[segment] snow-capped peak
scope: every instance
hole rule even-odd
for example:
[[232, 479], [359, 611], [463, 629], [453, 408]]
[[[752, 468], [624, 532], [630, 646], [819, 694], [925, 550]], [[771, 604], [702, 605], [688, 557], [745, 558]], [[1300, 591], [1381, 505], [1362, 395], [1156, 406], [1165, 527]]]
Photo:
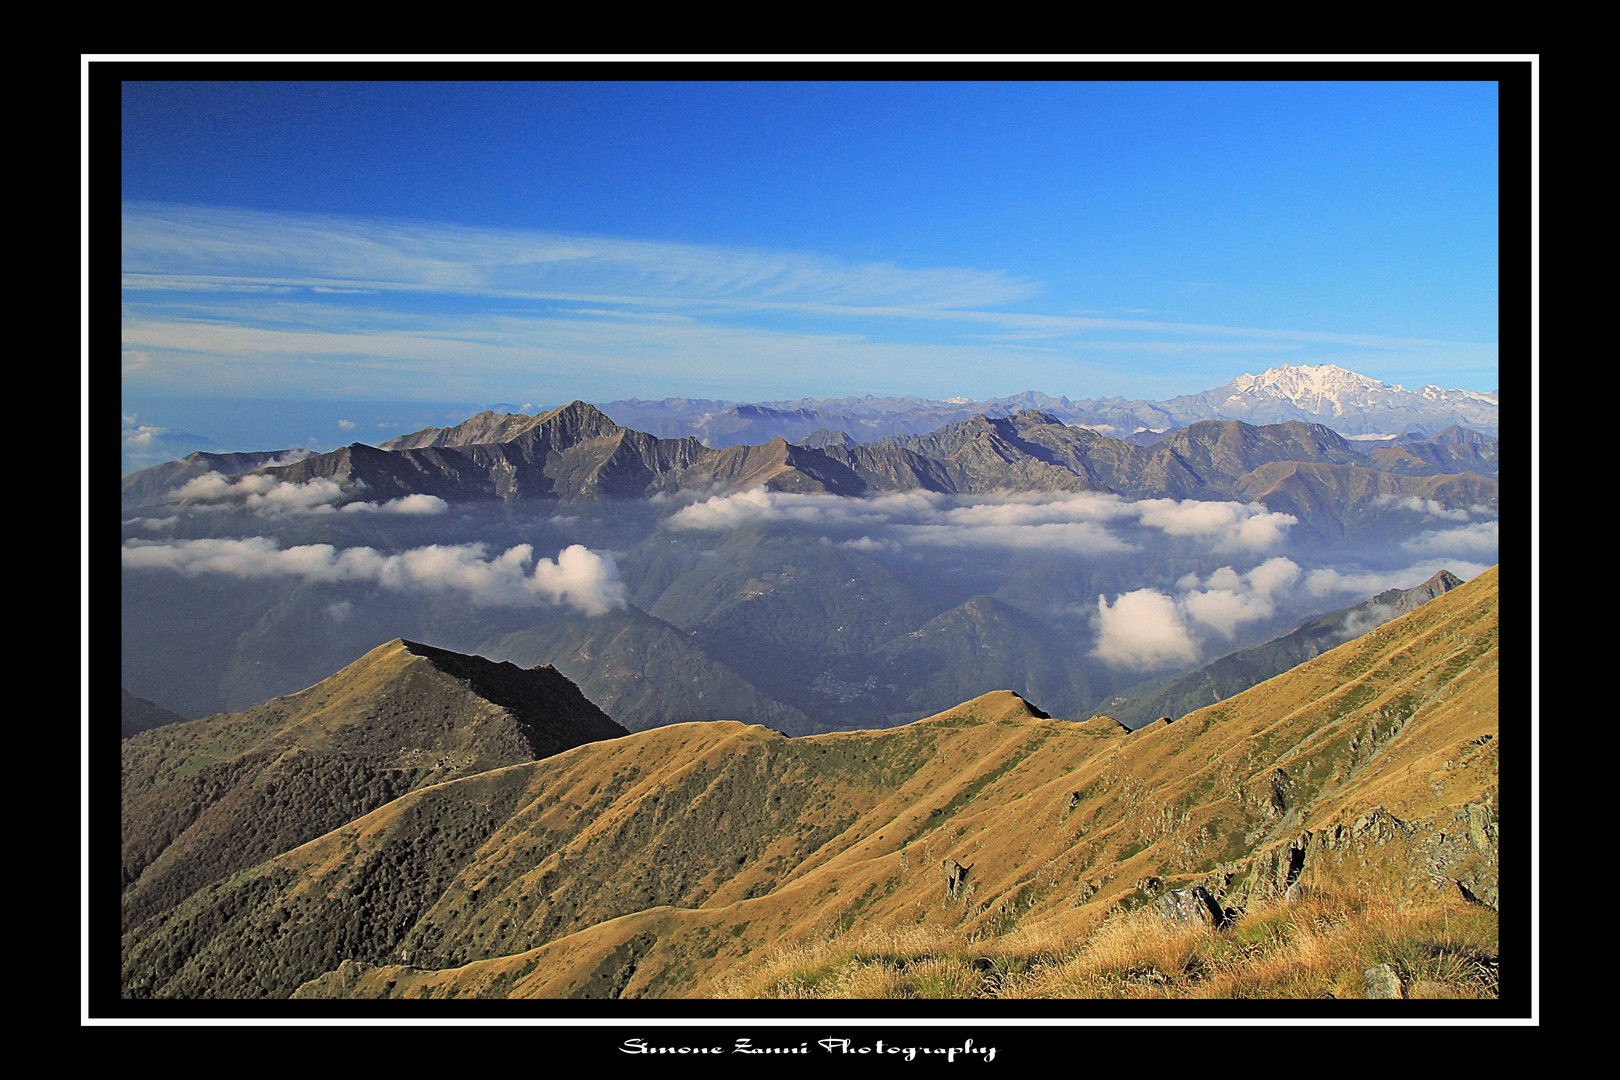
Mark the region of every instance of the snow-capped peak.
[[1235, 379], [1231, 385], [1236, 392], [1261, 397], [1284, 398], [1295, 401], [1307, 398], [1322, 400], [1337, 400], [1346, 393], [1379, 391], [1386, 392], [1405, 392], [1403, 387], [1389, 385], [1377, 380], [1331, 364], [1318, 365], [1284, 365], [1269, 369], [1258, 375], [1246, 374]]

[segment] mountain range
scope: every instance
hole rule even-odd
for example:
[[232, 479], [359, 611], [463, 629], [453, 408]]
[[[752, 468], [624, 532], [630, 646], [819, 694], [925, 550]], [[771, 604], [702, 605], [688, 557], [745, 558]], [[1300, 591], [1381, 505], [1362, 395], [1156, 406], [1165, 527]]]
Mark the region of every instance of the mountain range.
[[[211, 469], [228, 478], [248, 476], [293, 484], [335, 482], [343, 493], [338, 503], [430, 496], [448, 501], [576, 500], [659, 496], [682, 492], [714, 495], [762, 487], [775, 492], [859, 495], [912, 491], [958, 494], [1105, 491], [1130, 498], [1241, 499], [1293, 514], [1323, 540], [1351, 535], [1389, 504], [1410, 500], [1451, 510], [1496, 506], [1498, 482], [1476, 472], [1442, 470], [1494, 464], [1495, 440], [1458, 431], [1440, 441], [1406, 440], [1386, 462], [1362, 452], [1326, 426], [1293, 421], [1256, 427], [1239, 421], [1199, 421], [1146, 448], [1065, 423], [1054, 415], [1030, 410], [1003, 417], [977, 416], [918, 436], [889, 436], [877, 442], [806, 447], [784, 441], [710, 449], [694, 438], [666, 439], [620, 426], [587, 402], [578, 402], [533, 417], [481, 416], [435, 434], [431, 444], [386, 450], [359, 443], [285, 464], [264, 465], [256, 455], [229, 461], [203, 454], [123, 478], [125, 509], [161, 506], [183, 490], [173, 484]], [[229, 498], [228, 491], [191, 496], [190, 505]]]
[[[1413, 392], [1330, 364], [1310, 366], [1281, 365], [1256, 375], [1246, 374], [1209, 391], [1157, 401], [1099, 398], [1074, 400], [1033, 391], [982, 401], [871, 396], [744, 403], [708, 399], [618, 400], [603, 404], [602, 409], [620, 423], [666, 437], [695, 436], [714, 448], [781, 439], [798, 443], [818, 429], [844, 432], [860, 443], [892, 435], [922, 434], [978, 415], [1003, 416], [1034, 409], [1121, 439], [1155, 435], [1204, 420], [1240, 420], [1257, 426], [1294, 420], [1322, 424], [1346, 436], [1391, 437], [1415, 432], [1424, 437], [1456, 425], [1495, 435], [1499, 394], [1427, 386]], [[401, 437], [397, 448], [423, 444], [419, 433]]]
[[[1176, 580], [1187, 568], [1093, 560], [1076, 569], [1026, 553], [1014, 568], [984, 554], [945, 578], [926, 566], [810, 535], [745, 525], [707, 533], [665, 527], [670, 510], [697, 500], [747, 492], [860, 496], [917, 493], [961, 499], [1110, 494], [1128, 500], [1222, 500], [1292, 516], [1289, 544], [1330, 552], [1388, 548], [1497, 511], [1499, 482], [1477, 470], [1496, 468], [1496, 439], [1458, 428], [1367, 450], [1320, 424], [1200, 421], [1143, 446], [1033, 411], [971, 417], [927, 432], [862, 443], [824, 431], [811, 447], [785, 442], [715, 448], [623, 427], [586, 402], [536, 415], [480, 415], [399, 450], [355, 444], [332, 453], [199, 454], [124, 478], [128, 543], [146, 543], [148, 521], [207, 537], [232, 528], [222, 510], [243, 506], [243, 492], [319, 490], [326, 510], [432, 497], [457, 509], [441, 518], [455, 538], [486, 542], [500, 529], [522, 543], [581, 514], [648, 519], [607, 534], [628, 603], [587, 619], [538, 611], [469, 609], [440, 592], [387, 613], [377, 592], [343, 594], [318, 586], [205, 577], [180, 587], [171, 575], [126, 573], [124, 653], [130, 691], [190, 717], [244, 707], [321, 678], [333, 657], [353, 657], [384, 633], [404, 634], [522, 664], [552, 663], [632, 731], [683, 719], [744, 720], [798, 735], [857, 726], [881, 727], [929, 715], [991, 683], [1026, 693], [1060, 716], [1084, 715], [1129, 688], [1088, 656], [1095, 640], [1052, 597], [1094, 598]], [[286, 517], [272, 527], [287, 543], [399, 548], [401, 535], [445, 536], [385, 523], [370, 514]], [[271, 523], [248, 515], [261, 536]]]
[[[788, 948], [888, 934], [882, 953], [864, 955], [902, 979], [936, 970], [927, 935], [967, 935], [991, 972], [972, 993], [993, 994], [1017, 973], [993, 960], [1026, 939], [1075, 944], [1136, 908], [1159, 909], [1172, 922], [1188, 896], [1255, 950], [1299, 896], [1368, 897], [1415, 912], [1452, 904], [1492, 913], [1499, 906], [1498, 575], [1494, 568], [1355, 639], [1217, 704], [1131, 731], [1111, 718], [1059, 721], [1017, 694], [996, 690], [900, 728], [794, 737], [736, 722], [679, 723], [623, 735], [550, 675], [392, 641], [309, 691], [247, 713], [167, 726], [126, 740], [124, 996], [135, 998], [682, 998], [720, 995]], [[1287, 983], [1301, 997], [1362, 986], [1361, 963]], [[164, 861], [184, 856], [197, 870], [169, 873], [159, 902], [138, 903]], [[1154, 977], [1192, 988], [1220, 973], [1189, 963]], [[836, 988], [836, 968], [804, 973], [794, 993]], [[557, 733], [560, 716], [565, 748], [541, 757], [535, 733]], [[209, 813], [227, 813], [228, 830], [198, 827]], [[1045, 949], [1027, 963], [1061, 965], [1057, 950]], [[300, 776], [330, 778], [301, 790]]]

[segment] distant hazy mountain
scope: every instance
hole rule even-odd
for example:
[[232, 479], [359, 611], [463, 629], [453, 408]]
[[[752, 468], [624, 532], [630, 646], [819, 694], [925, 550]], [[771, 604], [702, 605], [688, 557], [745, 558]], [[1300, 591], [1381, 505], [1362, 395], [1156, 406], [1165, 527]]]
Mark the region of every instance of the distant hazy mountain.
[[978, 402], [958, 397], [941, 400], [901, 396], [872, 396], [743, 403], [708, 399], [618, 400], [601, 405], [617, 422], [665, 437], [693, 436], [714, 447], [766, 442], [779, 437], [797, 443], [819, 428], [847, 431], [857, 442], [871, 442], [893, 435], [926, 434], [946, 424], [963, 422], [977, 415], [1004, 416], [1035, 409], [1118, 438], [1137, 439], [1204, 420], [1240, 420], [1257, 426], [1294, 420], [1322, 424], [1344, 435], [1399, 435], [1414, 431], [1426, 436], [1455, 424], [1489, 433], [1497, 432], [1497, 394], [1427, 386], [1414, 392], [1331, 365], [1305, 366], [1285, 365], [1256, 374], [1246, 374], [1209, 391], [1159, 402], [1116, 398], [1074, 399], [1032, 391]]
[[1390, 589], [1358, 605], [1308, 620], [1291, 632], [1263, 644], [1224, 656], [1196, 672], [1158, 683], [1157, 687], [1127, 695], [1098, 710], [1135, 730], [1161, 717], [1176, 719], [1193, 710], [1222, 701], [1374, 629], [1463, 584], [1451, 572], [1442, 570], [1420, 585], [1406, 590]]
[[551, 663], [628, 730], [638, 731], [675, 722], [732, 720], [763, 725], [795, 735], [812, 730], [807, 717], [799, 710], [771, 699], [729, 668], [707, 655], [691, 635], [632, 606], [599, 616], [537, 626], [494, 639], [479, 649], [482, 654], [524, 665]]
[[1070, 715], [1083, 701], [1094, 700], [1087, 665], [1075, 663], [1075, 644], [1015, 607], [989, 596], [977, 596], [878, 648], [867, 661], [891, 713], [908, 719], [937, 712], [942, 702], [959, 701], [988, 686], [1012, 688], [1056, 715]]
[[1498, 439], [1457, 426], [1452, 426], [1427, 437], [1408, 435], [1361, 446], [1377, 470], [1416, 475], [1456, 474], [1470, 472], [1493, 478], [1498, 477]]
[[1403, 515], [1412, 520], [1432, 516], [1433, 511], [1453, 512], [1475, 508], [1494, 516], [1499, 504], [1499, 482], [1476, 474], [1409, 476], [1350, 465], [1282, 461], [1267, 463], [1240, 477], [1232, 493], [1233, 497], [1261, 502], [1270, 510], [1294, 515], [1306, 531], [1327, 542], [1386, 536]]
[[1431, 385], [1414, 392], [1331, 365], [1307, 366], [1286, 365], [1255, 375], [1245, 375], [1205, 393], [1177, 397], [1163, 403], [1168, 412], [1183, 422], [1207, 418], [1236, 419], [1257, 425], [1296, 419], [1325, 424], [1346, 435], [1378, 434], [1395, 435], [1413, 431], [1431, 433], [1456, 424], [1493, 433], [1497, 428], [1498, 394], [1446, 389]]
[[144, 731], [174, 723], [183, 722], [186, 718], [145, 699], [132, 694], [126, 689], [121, 689], [122, 725], [122, 737], [126, 738]]
[[[454, 428], [418, 433], [409, 440], [426, 444], [391, 451], [358, 444], [253, 472], [295, 485], [321, 479], [337, 482], [348, 501], [390, 499], [421, 493], [453, 501], [641, 497], [683, 491], [721, 494], [762, 487], [782, 492], [857, 495], [916, 490], [952, 493], [1102, 491], [1133, 498], [1244, 499], [1296, 516], [1307, 534], [1332, 542], [1378, 526], [1385, 515], [1405, 505], [1434, 506], [1446, 511], [1496, 505], [1496, 481], [1476, 474], [1434, 472], [1446, 461], [1483, 458], [1494, 444], [1449, 435], [1444, 443], [1409, 439], [1383, 449], [1424, 465], [1391, 473], [1327, 426], [1294, 420], [1260, 427], [1237, 421], [1198, 421], [1143, 447], [1034, 410], [950, 423], [925, 435], [889, 436], [874, 444], [820, 437], [820, 449], [784, 442], [711, 449], [694, 438], [664, 439], [620, 426], [588, 403], [578, 402], [536, 417], [484, 414]], [[133, 493], [156, 491], [210, 462], [197, 456], [125, 478], [126, 508]], [[453, 442], [502, 435], [504, 442]]]
[[158, 728], [123, 740], [123, 906], [127, 926], [161, 912], [203, 885], [296, 846], [417, 788], [561, 752], [582, 743], [627, 734], [552, 667], [524, 669], [397, 639], [378, 647], [311, 688], [246, 710]]
[[122, 506], [127, 509], [156, 505], [173, 499], [176, 492], [191, 480], [213, 473], [228, 476], [242, 475], [275, 464], [287, 464], [309, 456], [311, 451], [295, 449], [221, 454], [198, 451], [176, 460], [145, 468], [125, 476], [122, 481]]

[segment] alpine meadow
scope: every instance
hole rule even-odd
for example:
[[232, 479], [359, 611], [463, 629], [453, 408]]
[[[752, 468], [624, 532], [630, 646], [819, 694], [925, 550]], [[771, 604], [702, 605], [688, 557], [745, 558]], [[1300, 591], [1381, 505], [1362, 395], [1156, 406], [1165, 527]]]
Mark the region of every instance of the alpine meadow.
[[[268, 63], [192, 80], [183, 62], [91, 62], [90, 97], [119, 151], [123, 449], [118, 576], [120, 743], [115, 755], [99, 676], [87, 697], [90, 1019], [513, 1017], [625, 1027], [617, 1054], [648, 1051], [645, 1017], [1303, 1017], [1356, 1023], [1530, 1018], [1533, 702], [1499, 685], [1526, 686], [1532, 553], [1500, 535], [1529, 536], [1532, 433], [1522, 340], [1501, 390], [1498, 223], [1526, 211], [1497, 170], [1520, 147], [1528, 62], [1412, 64], [1410, 82], [1323, 65], [1323, 81], [1272, 81], [1262, 63], [1114, 82], [1076, 62], [1019, 82], [924, 65], [904, 82], [821, 79], [675, 81], [633, 64], [594, 81], [532, 81], [503, 63], [308, 65], [320, 82]], [[831, 1054], [848, 1033], [806, 1028], [786, 1053]], [[92, 607], [91, 638], [111, 637], [111, 599]], [[90, 561], [112, 544], [92, 523]]]

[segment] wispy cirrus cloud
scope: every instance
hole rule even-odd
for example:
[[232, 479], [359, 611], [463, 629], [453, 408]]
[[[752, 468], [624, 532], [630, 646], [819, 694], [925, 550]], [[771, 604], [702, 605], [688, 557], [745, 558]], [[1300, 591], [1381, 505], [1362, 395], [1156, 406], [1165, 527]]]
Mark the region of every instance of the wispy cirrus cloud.
[[567, 236], [532, 230], [475, 228], [451, 225], [135, 203], [124, 207], [122, 240], [126, 289], [341, 289], [377, 292], [396, 290], [473, 294], [506, 299], [605, 300], [617, 302], [851, 305], [863, 310], [941, 311], [1011, 303], [1038, 295], [1040, 286], [999, 271], [964, 268], [909, 268], [885, 262], [851, 263], [816, 254], [600, 237]]
[[[1153, 351], [1230, 376], [1290, 357], [1302, 361], [1361, 354], [1495, 364], [1495, 346], [1283, 329], [1219, 326], [1041, 311], [1044, 286], [998, 268], [906, 266], [832, 258], [823, 254], [465, 226], [131, 202], [123, 213], [125, 384], [152, 393], [375, 395], [379, 371], [405, 396], [609, 397], [706, 394], [743, 399], [802, 396], [807, 393], [1006, 393], [1041, 385], [1068, 392], [1081, 383], [1106, 387], [1109, 355]], [[1015, 370], [1018, 386], [1001, 384]]]

